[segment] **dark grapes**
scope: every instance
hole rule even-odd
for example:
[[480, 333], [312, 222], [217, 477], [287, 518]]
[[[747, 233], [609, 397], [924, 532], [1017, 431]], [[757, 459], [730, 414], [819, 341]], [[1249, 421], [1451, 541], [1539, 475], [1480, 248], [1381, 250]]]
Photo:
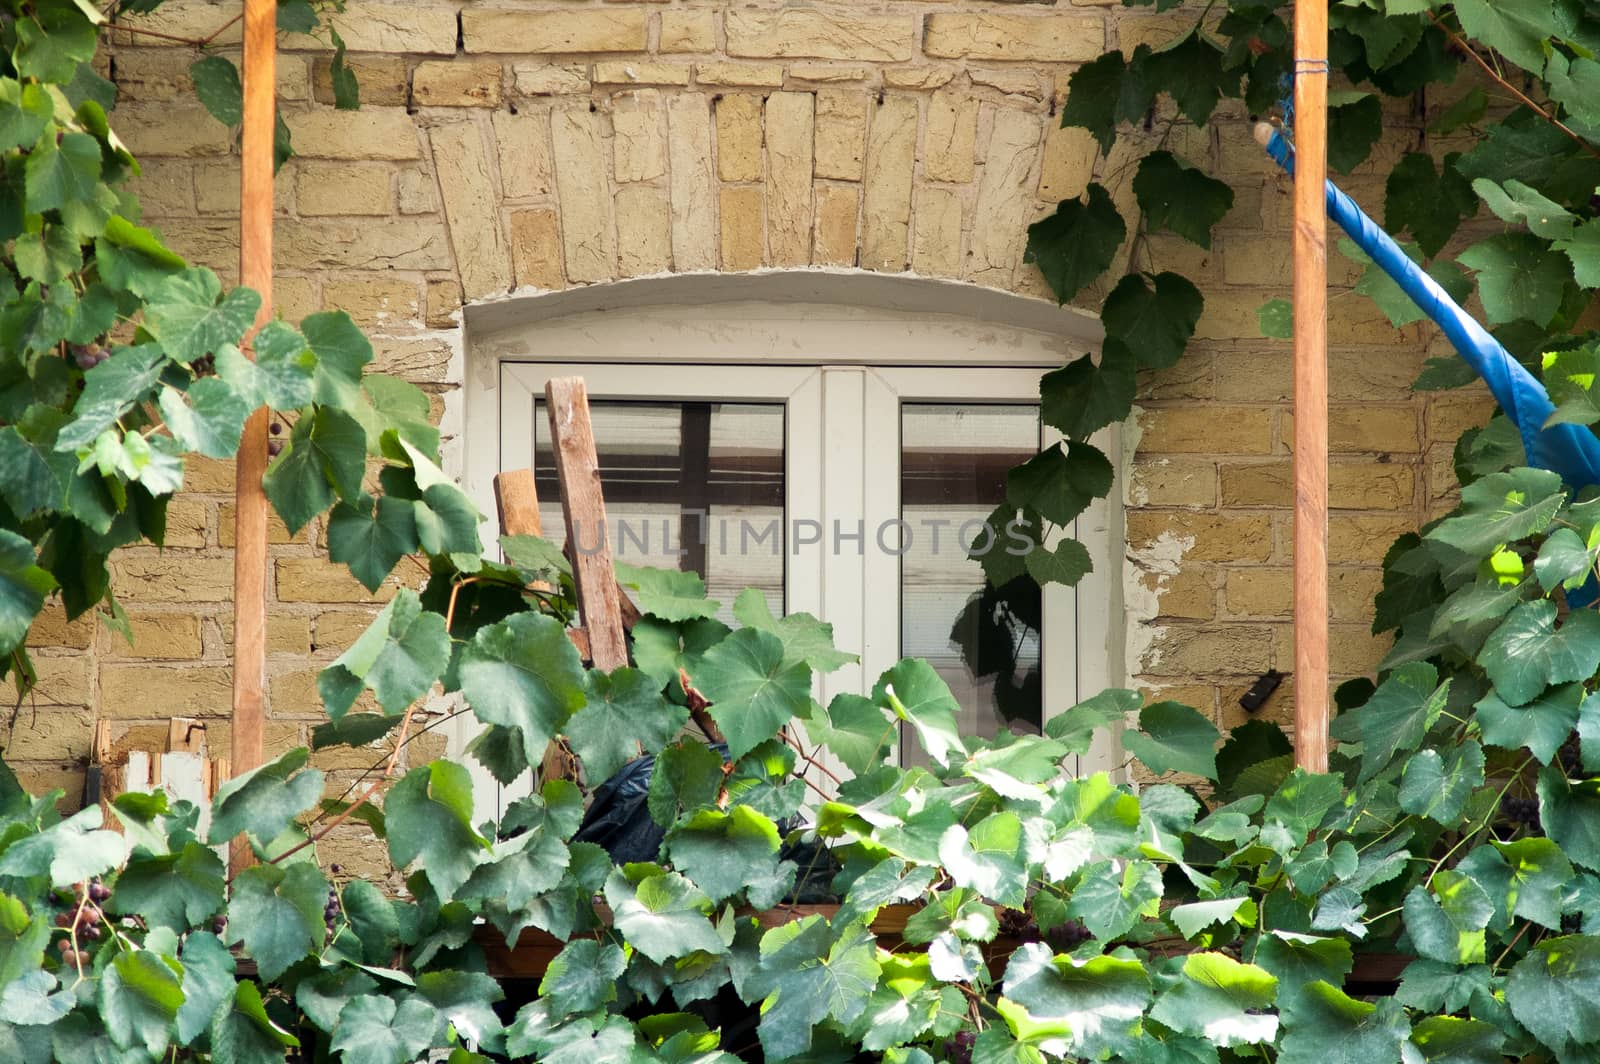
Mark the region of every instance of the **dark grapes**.
[[1070, 952], [1091, 938], [1091, 934], [1083, 924], [1076, 920], [1069, 920], [1062, 924], [1054, 927], [1045, 933], [1045, 940], [1053, 950], [1060, 954]]
[[999, 927], [1001, 935], [1026, 943], [1040, 941], [1040, 933], [1032, 913], [1014, 909], [1006, 909], [1001, 911], [999, 918]]
[[325, 926], [330, 935], [334, 932], [342, 914], [342, 905], [337, 891], [330, 889], [324, 910]]
[[111, 898], [111, 890], [98, 880], [90, 884], [88, 892], [90, 900], [96, 903], [103, 903]]
[[1540, 829], [1540, 819], [1539, 802], [1536, 798], [1528, 797], [1506, 796], [1500, 802], [1500, 813], [1513, 824], [1524, 824], [1535, 830]]
[[269, 423], [269, 433], [273, 436], [277, 436], [281, 434], [283, 426], [280, 422], [275, 420]]
[[69, 346], [69, 353], [73, 361], [78, 368], [87, 371], [109, 358], [109, 351], [97, 344], [92, 343], [87, 345], [75, 344]]
[[976, 1034], [971, 1031], [964, 1030], [957, 1033], [944, 1044], [944, 1057], [952, 1064], [971, 1064], [973, 1049], [976, 1039]]
[[1558, 751], [1559, 761], [1566, 773], [1570, 776], [1578, 775], [1581, 768], [1581, 753], [1579, 743], [1575, 737], [1567, 740]]
[[282, 439], [269, 439], [267, 446], [269, 456], [275, 457], [282, 451], [283, 443]]

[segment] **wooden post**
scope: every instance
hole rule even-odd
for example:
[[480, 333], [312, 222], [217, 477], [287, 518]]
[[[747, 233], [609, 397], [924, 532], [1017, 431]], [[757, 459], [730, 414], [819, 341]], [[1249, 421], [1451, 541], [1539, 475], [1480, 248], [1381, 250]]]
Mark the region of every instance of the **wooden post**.
[[[269, 411], [261, 407], [246, 422], [236, 461], [236, 514], [234, 588], [234, 637], [231, 766], [241, 774], [258, 766], [264, 760], [267, 530], [268, 504], [261, 481], [268, 462], [267, 448]], [[256, 328], [269, 320], [271, 300], [275, 108], [275, 58], [276, 0], [244, 0], [243, 104], [241, 178], [240, 280], [262, 296]], [[241, 836], [230, 846], [230, 868], [236, 873], [254, 861], [249, 842]]]
[[1295, 72], [1294, 297], [1294, 559], [1295, 603], [1294, 607], [1296, 764], [1312, 772], [1326, 772], [1329, 712], [1327, 521], [1328, 506], [1326, 317], [1327, 305], [1325, 180], [1327, 124], [1328, 38], [1326, 0], [1297, 0], [1294, 13]]
[[627, 665], [627, 650], [622, 619], [621, 592], [616, 580], [585, 383], [581, 377], [552, 378], [545, 387], [554, 459], [560, 484], [567, 537], [580, 613], [588, 636], [591, 659], [596, 668], [608, 671]]

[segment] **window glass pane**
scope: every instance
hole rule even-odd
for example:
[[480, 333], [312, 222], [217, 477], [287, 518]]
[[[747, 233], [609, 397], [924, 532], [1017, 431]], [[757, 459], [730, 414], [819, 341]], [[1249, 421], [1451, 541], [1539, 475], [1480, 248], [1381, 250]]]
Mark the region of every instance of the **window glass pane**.
[[[733, 598], [746, 586], [761, 589], [774, 612], [782, 613], [784, 576], [784, 406], [776, 403], [698, 403], [591, 400], [590, 409], [606, 506], [609, 542], [617, 559], [631, 564], [698, 572], [706, 581], [710, 597], [722, 602], [729, 620]], [[535, 474], [546, 536], [559, 544], [566, 539], [544, 401], [535, 400]], [[598, 542], [599, 530], [578, 529], [579, 546], [590, 549]]]
[[[1038, 733], [1042, 722], [1041, 598], [1038, 586], [1026, 577], [998, 588], [986, 582], [981, 565], [967, 555], [967, 547], [979, 534], [984, 522], [1004, 500], [1006, 473], [1039, 450], [1040, 426], [1037, 405], [905, 404], [902, 408], [901, 514], [910, 531], [910, 544], [901, 562], [902, 655], [926, 658], [943, 677], [962, 706], [959, 722], [962, 734], [991, 737], [1004, 729]], [[991, 549], [1005, 549], [1003, 528]], [[908, 743], [907, 757], [921, 757]]]

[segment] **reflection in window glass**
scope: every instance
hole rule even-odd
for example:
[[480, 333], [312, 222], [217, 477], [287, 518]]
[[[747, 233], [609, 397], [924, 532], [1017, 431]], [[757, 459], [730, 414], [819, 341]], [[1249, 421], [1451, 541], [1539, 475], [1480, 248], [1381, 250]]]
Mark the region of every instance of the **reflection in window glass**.
[[[1038, 733], [1042, 722], [1041, 597], [1037, 585], [1025, 576], [998, 588], [986, 581], [982, 568], [966, 551], [982, 524], [1004, 500], [1007, 471], [1038, 453], [1040, 438], [1039, 413], [1035, 405], [907, 404], [902, 407], [901, 517], [910, 530], [910, 543], [901, 563], [902, 655], [926, 658], [947, 682], [962, 708], [959, 718], [961, 734], [992, 737], [1002, 730]], [[1004, 550], [1004, 530], [998, 529], [993, 550]], [[921, 755], [908, 743], [907, 758], [920, 759]]]
[[[763, 591], [773, 612], [782, 613], [784, 573], [784, 409], [783, 404], [646, 402], [591, 400], [590, 407], [607, 515], [609, 541], [616, 559], [632, 564], [696, 572], [705, 579], [710, 597], [723, 603], [727, 620], [736, 593], [749, 586]], [[535, 473], [545, 536], [560, 544], [566, 537], [544, 403], [535, 400]], [[598, 541], [599, 530], [577, 529], [580, 548], [592, 549]]]

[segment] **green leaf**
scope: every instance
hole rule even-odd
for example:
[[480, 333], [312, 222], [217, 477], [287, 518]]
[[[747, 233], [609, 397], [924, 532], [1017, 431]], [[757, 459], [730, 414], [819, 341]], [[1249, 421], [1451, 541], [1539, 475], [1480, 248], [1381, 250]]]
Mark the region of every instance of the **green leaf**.
[[824, 746], [852, 772], [858, 775], [865, 773], [874, 765], [881, 764], [893, 749], [896, 729], [882, 707], [869, 698], [843, 691], [834, 697], [824, 714], [813, 713], [807, 722], [807, 729], [814, 743]]
[[176, 1025], [179, 1043], [191, 1044], [207, 1031], [222, 1004], [236, 996], [235, 957], [215, 934], [205, 931], [196, 931], [188, 934], [183, 940], [182, 975], [183, 1003], [178, 1012]]
[[658, 756], [649, 786], [647, 808], [653, 820], [665, 828], [677, 820], [680, 812], [711, 805], [715, 800], [721, 784], [723, 760], [717, 752], [699, 743], [683, 742], [669, 747]]
[[1524, 225], [1535, 235], [1550, 240], [1571, 237], [1581, 220], [1566, 209], [1537, 190], [1517, 180], [1507, 180], [1503, 186], [1486, 178], [1479, 178], [1471, 183], [1471, 188], [1501, 220], [1511, 224]]
[[392, 998], [380, 995], [365, 995], [351, 999], [340, 1012], [337, 1024], [332, 1033], [331, 1048], [344, 1064], [404, 1064], [413, 1060], [433, 1043], [432, 1033], [440, 1023], [437, 1010], [423, 998], [411, 996], [397, 1002]]
[[1568, 257], [1572, 265], [1574, 279], [1584, 289], [1600, 288], [1600, 220], [1590, 218], [1577, 228], [1571, 237], [1555, 241], [1553, 246]]
[[1185, 772], [1211, 779], [1216, 779], [1216, 747], [1221, 735], [1212, 723], [1192, 708], [1169, 701], [1152, 704], [1143, 709], [1139, 717], [1140, 731], [1125, 731], [1122, 738], [1126, 749], [1154, 773]]
[[347, 713], [362, 690], [370, 688], [386, 715], [397, 715], [426, 694], [445, 670], [451, 656], [451, 643], [443, 617], [424, 608], [416, 592], [402, 588], [360, 637], [318, 676], [318, 687], [329, 716], [336, 720]]
[[[503, 1026], [492, 1006], [503, 1000], [505, 995], [494, 978], [482, 972], [448, 970], [425, 972], [417, 977], [417, 989], [434, 1007], [453, 1032], [456, 1039], [472, 1047], [487, 1050], [503, 1049]], [[462, 1052], [458, 1047], [453, 1056]]]
[[197, 97], [212, 117], [226, 126], [233, 127], [241, 124], [243, 115], [243, 89], [239, 71], [232, 61], [224, 56], [212, 54], [197, 60], [191, 64], [189, 71]]
[[1342, 803], [1344, 796], [1343, 782], [1339, 776], [1310, 773], [1297, 765], [1267, 802], [1262, 814], [1263, 820], [1281, 823], [1299, 839], [1304, 839], [1317, 829], [1330, 811]]
[[1002, 1007], [1008, 1001], [1022, 1007], [1028, 1020], [1050, 1026], [1068, 1038], [1071, 1056], [1097, 1058], [1120, 1045], [1125, 1048], [1134, 1040], [1129, 1037], [1151, 997], [1150, 979], [1142, 964], [1131, 957], [1097, 956], [1084, 960], [1069, 956], [1054, 956], [1042, 943], [1028, 943], [1013, 953], [1004, 974]]
[[1280, 1008], [1297, 997], [1307, 985], [1319, 981], [1331, 984], [1341, 984], [1352, 969], [1353, 955], [1349, 941], [1345, 938], [1323, 937], [1281, 930], [1275, 930], [1261, 936], [1253, 959], [1277, 978], [1280, 987], [1278, 993]]
[[1069, 753], [1080, 754], [1087, 753], [1092, 743], [1095, 731], [1121, 724], [1129, 713], [1140, 708], [1144, 699], [1136, 690], [1112, 688], [1101, 692], [1063, 712], [1051, 716], [1045, 721], [1044, 733], [1065, 745]]
[[1291, 340], [1294, 334], [1293, 305], [1287, 300], [1279, 298], [1267, 301], [1258, 310], [1257, 314], [1259, 331], [1264, 338]]
[[292, 965], [322, 946], [324, 937], [323, 910], [327, 900], [328, 883], [314, 863], [296, 862], [285, 865], [259, 864], [239, 872], [233, 879], [226, 942], [231, 945], [241, 943], [255, 960], [263, 980], [274, 981]]
[[1154, 369], [1169, 368], [1178, 362], [1203, 313], [1204, 299], [1192, 282], [1177, 273], [1163, 272], [1152, 276], [1133, 273], [1126, 275], [1106, 298], [1101, 311], [1101, 318], [1107, 332], [1117, 337], [1133, 352], [1139, 366]]
[[1300, 996], [1290, 1002], [1283, 1014], [1284, 1035], [1278, 1064], [1369, 1064], [1403, 1060], [1401, 1045], [1409, 1033], [1404, 1010], [1390, 998], [1372, 1004], [1357, 1000], [1325, 982], [1318, 981], [1307, 984]]
[[1559, 629], [1554, 628], [1558, 607], [1548, 600], [1538, 600], [1518, 606], [1490, 636], [1479, 654], [1479, 661], [1502, 699], [1510, 706], [1526, 705], [1549, 685], [1590, 679], [1600, 665], [1600, 615], [1586, 609], [1570, 613]]
[[19, 18], [14, 25], [17, 43], [13, 59], [18, 75], [48, 83], [68, 83], [73, 79], [78, 64], [94, 59], [98, 37], [96, 26], [77, 6], [39, 7], [35, 17]]
[[1505, 997], [1514, 1017], [1537, 1039], [1563, 1057], [1580, 1058], [1589, 1051], [1580, 1047], [1600, 1040], [1600, 938], [1589, 936], [1567, 936], [1540, 940], [1513, 968], [1505, 984]]
[[1327, 155], [1328, 165], [1333, 169], [1346, 174], [1365, 161], [1382, 133], [1383, 118], [1381, 101], [1375, 94], [1357, 93], [1355, 97], [1341, 102], [1338, 94], [1330, 94]]
[[[1354, 287], [1355, 292], [1372, 300], [1396, 328], [1426, 319], [1427, 314], [1388, 272], [1371, 259], [1349, 239], [1340, 239], [1338, 247], [1346, 257], [1363, 264], [1362, 275]], [[1463, 302], [1471, 295], [1472, 285], [1458, 265], [1449, 260], [1439, 259], [1425, 269], [1428, 274], [1449, 296]], [[1408, 243], [1400, 245], [1408, 257], [1420, 264], [1422, 252], [1414, 245]]]
[[263, 482], [269, 500], [292, 534], [330, 506], [337, 496], [348, 500], [360, 498], [365, 464], [365, 435], [359, 423], [348, 414], [328, 406], [318, 406], [312, 416], [302, 416], [295, 425], [288, 443], [266, 472]]
[[65, 226], [51, 225], [38, 232], [24, 233], [15, 240], [14, 259], [18, 271], [24, 279], [33, 279], [45, 284], [55, 284], [65, 280], [81, 266], [82, 260], [79, 240]]
[[1557, 29], [1555, 17], [1547, 0], [1456, 0], [1455, 11], [1465, 32], [1524, 68], [1536, 72], [1544, 68], [1546, 39]]
[[1154, 151], [1144, 157], [1131, 185], [1148, 227], [1153, 231], [1167, 229], [1206, 249], [1211, 248], [1211, 230], [1233, 207], [1234, 193], [1226, 183], [1210, 177], [1166, 151]]
[[1216, 1045], [1226, 1047], [1274, 1042], [1278, 1029], [1278, 1017], [1269, 1010], [1276, 1000], [1277, 979], [1263, 968], [1239, 962], [1222, 953], [1204, 952], [1188, 955], [1183, 965], [1183, 978], [1159, 997], [1150, 1013], [1152, 1018], [1178, 1032], [1203, 1037]]
[[746, 627], [762, 629], [778, 636], [784, 643], [786, 661], [803, 661], [816, 671], [827, 673], [859, 660], [857, 656], [837, 649], [834, 644], [832, 625], [818, 620], [811, 614], [804, 612], [789, 613], [782, 617], [774, 617], [763, 592], [748, 587], [736, 598], [733, 609], [735, 618]]
[[364, 496], [354, 503], [344, 502], [335, 507], [330, 515], [327, 528], [327, 539], [330, 560], [348, 565], [353, 576], [371, 591], [376, 591], [402, 558], [418, 549], [419, 545], [414, 509], [411, 502], [385, 495], [374, 500]]
[[616, 565], [619, 582], [637, 591], [638, 603], [641, 611], [668, 621], [682, 621], [715, 616], [721, 604], [707, 599], [704, 582], [697, 573], [634, 566], [619, 561]]
[[163, 926], [181, 933], [199, 925], [224, 907], [224, 864], [212, 850], [198, 842], [190, 841], [176, 854], [136, 857], [119, 875], [116, 890], [106, 908], [113, 913], [141, 916], [149, 927]]
[[1431, 1016], [1420, 1020], [1414, 1025], [1410, 1040], [1421, 1050], [1425, 1064], [1503, 1064], [1505, 1057], [1503, 1052], [1504, 1034], [1493, 1024], [1486, 1021], [1449, 1016]]
[[1404, 916], [1407, 935], [1420, 956], [1444, 963], [1464, 965], [1485, 962], [1485, 929], [1494, 913], [1494, 907], [1488, 895], [1476, 881], [1461, 873], [1446, 869], [1438, 872], [1432, 879], [1433, 894], [1419, 884], [1405, 897]]
[[1086, 547], [1079, 541], [1065, 537], [1052, 549], [1037, 544], [1026, 556], [1027, 573], [1040, 585], [1055, 583], [1067, 586], [1074, 586], [1093, 570], [1092, 560]]
[[56, 450], [76, 451], [90, 445], [156, 387], [167, 360], [154, 345], [143, 344], [136, 347], [114, 347], [109, 358], [85, 373], [83, 391], [73, 409], [74, 419], [63, 428], [57, 437]]
[[156, 953], [143, 949], [120, 953], [108, 966], [100, 983], [99, 1004], [101, 1017], [113, 1041], [124, 1049], [142, 1048], [155, 1058], [163, 1055], [173, 1034], [178, 1011], [184, 1000], [178, 966]]
[[1420, 958], [1409, 964], [1402, 974], [1396, 998], [1408, 1007], [1431, 1011], [1462, 1011], [1479, 993], [1487, 995], [1490, 991], [1488, 966], [1475, 966], [1463, 969], [1456, 965], [1448, 965]]
[[1103, 344], [1098, 365], [1085, 356], [1045, 375], [1040, 381], [1042, 421], [1074, 440], [1084, 440], [1100, 429], [1123, 420], [1131, 410], [1136, 387], [1136, 361], [1133, 353], [1119, 338], [1107, 337]]
[[1547, 766], [1540, 774], [1537, 788], [1540, 801], [1540, 818], [1545, 834], [1559, 846], [1570, 860], [1588, 869], [1600, 870], [1600, 780], [1568, 781], [1558, 766]]
[[192, 382], [185, 393], [170, 387], [162, 388], [159, 402], [162, 418], [177, 441], [186, 450], [197, 452], [207, 457], [221, 459], [232, 458], [237, 451], [245, 422], [253, 410], [252, 406], [227, 383], [219, 378], [209, 377]]
[[926, 660], [908, 658], [902, 660], [880, 677], [873, 690], [872, 700], [879, 705], [888, 705], [897, 718], [911, 724], [928, 756], [939, 765], [948, 765], [950, 754], [963, 749], [957, 722], [960, 706], [946, 683]]
[[1476, 271], [1480, 297], [1491, 325], [1526, 320], [1542, 327], [1549, 325], [1560, 311], [1564, 288], [1571, 276], [1570, 264], [1545, 241], [1528, 233], [1506, 233], [1489, 238], [1470, 247], [1457, 258], [1461, 264]]
[[91, 204], [97, 201], [101, 180], [101, 148], [93, 137], [83, 133], [67, 133], [61, 136], [59, 144], [51, 137], [44, 137], [28, 156], [25, 167], [26, 183], [26, 208], [31, 214], [53, 209], [67, 210], [73, 204]]
[[1473, 791], [1483, 784], [1485, 762], [1482, 747], [1475, 741], [1469, 739], [1448, 752], [1448, 759], [1437, 750], [1421, 750], [1405, 763], [1399, 795], [1400, 807], [1408, 813], [1426, 817], [1446, 827], [1455, 827], [1461, 820]]
[[585, 704], [583, 666], [561, 623], [551, 616], [522, 612], [479, 630], [460, 654], [459, 686], [476, 715], [486, 722], [516, 729], [528, 762], [538, 762], [550, 741], [563, 730], [573, 714]]
[[806, 714], [810, 706], [811, 670], [802, 662], [786, 663], [783, 640], [767, 632], [749, 628], [739, 630], [705, 652], [692, 678], [693, 685], [711, 701], [710, 713], [729, 742], [729, 757], [735, 761], [775, 735], [791, 720]]
[[765, 995], [758, 1035], [768, 1060], [782, 1060], [802, 1054], [812, 1046], [812, 1028], [828, 1018], [848, 1024], [862, 1014], [880, 974], [877, 945], [870, 932], [859, 924], [843, 929], [837, 938], [828, 924], [819, 917], [813, 916], [770, 930], [762, 937], [759, 988]]
[[1542, 589], [1548, 594], [1559, 585], [1569, 590], [1576, 590], [1594, 573], [1595, 557], [1576, 532], [1569, 528], [1559, 528], [1552, 532], [1541, 546], [1533, 569]]
[[1427, 540], [1444, 543], [1472, 556], [1486, 556], [1500, 545], [1518, 540], [1547, 529], [1566, 498], [1559, 476], [1547, 470], [1521, 468], [1485, 476], [1464, 487], [1458, 515], [1447, 518], [1427, 533]]
[[1494, 842], [1510, 870], [1508, 895], [1505, 901], [1505, 909], [1516, 917], [1532, 921], [1553, 930], [1560, 930], [1563, 904], [1567, 886], [1574, 877], [1574, 869], [1557, 844], [1548, 838], [1528, 837], [1508, 843]]
[[1025, 262], [1037, 264], [1059, 303], [1065, 304], [1107, 270], [1126, 235], [1126, 226], [1108, 191], [1098, 183], [1089, 183], [1085, 200], [1063, 200], [1054, 214], [1029, 226]]
[[1167, 917], [1185, 938], [1192, 939], [1208, 928], [1220, 925], [1226, 927], [1234, 923], [1236, 917], [1244, 921], [1252, 921], [1256, 905], [1246, 897], [1232, 897], [1208, 901], [1201, 901], [1176, 906], [1167, 913]]
[[0, 989], [8, 988], [29, 971], [38, 970], [51, 937], [51, 923], [43, 912], [34, 918], [23, 901], [0, 891]]
[[586, 703], [568, 720], [565, 731], [575, 753], [582, 762], [592, 782], [608, 780], [627, 762], [641, 753], [658, 754], [688, 722], [688, 708], [667, 703], [656, 680], [634, 668], [621, 668], [608, 675], [596, 669], [588, 672]]
[[1450, 681], [1437, 684], [1437, 669], [1426, 663], [1414, 663], [1397, 668], [1362, 707], [1339, 715], [1329, 733], [1342, 740], [1363, 742], [1363, 754], [1360, 778], [1363, 782], [1379, 773], [1399, 753], [1416, 748], [1444, 709]]
[[21, 536], [9, 530], [0, 529], [0, 654], [9, 654], [22, 644], [34, 619], [43, 607], [45, 594], [55, 587], [55, 580], [39, 566], [32, 544]]
[[216, 354], [215, 364], [218, 376], [230, 383], [254, 405], [266, 405], [278, 410], [296, 410], [311, 404], [316, 358], [303, 336], [291, 326], [279, 320], [272, 320], [260, 329], [252, 340], [255, 361], [248, 360], [237, 346], [225, 345]]
[[224, 843], [240, 833], [246, 833], [257, 843], [263, 845], [278, 837], [297, 816], [315, 806], [323, 794], [324, 775], [318, 768], [305, 769], [309, 754], [305, 747], [296, 747], [266, 764], [230, 779], [219, 787], [214, 800], [208, 840], [213, 845]]
[[1577, 723], [1584, 694], [1583, 685], [1575, 683], [1547, 690], [1521, 707], [1509, 706], [1498, 690], [1493, 690], [1477, 703], [1475, 720], [1486, 744], [1512, 750], [1527, 747], [1542, 763], [1550, 763]]
[[626, 968], [626, 959], [622, 950], [616, 945], [588, 939], [570, 941], [550, 962], [539, 986], [539, 996], [550, 998], [552, 1009], [565, 1014], [593, 1011], [616, 999], [618, 982]]
[[961, 824], [952, 825], [944, 832], [939, 844], [939, 860], [956, 885], [972, 890], [1000, 904], [1020, 908], [1025, 902], [1028, 883], [1028, 860], [1024, 850], [1023, 823], [1013, 812], [1001, 811], [989, 815], [969, 830]]
[[1141, 860], [1124, 862], [1120, 868], [1106, 860], [1089, 867], [1084, 873], [1068, 905], [1068, 915], [1075, 917], [1100, 941], [1109, 942], [1127, 933], [1139, 918], [1154, 916], [1163, 893], [1161, 874], [1154, 864]]
[[490, 846], [472, 827], [473, 804], [472, 783], [467, 767], [459, 763], [440, 760], [412, 769], [391, 789], [384, 803], [390, 856], [397, 868], [404, 868], [418, 861], [441, 900], [448, 901], [487, 856]]
[[276, 6], [276, 25], [278, 30], [287, 33], [312, 34], [318, 27], [321, 19], [309, 0], [284, 0]]
[[711, 909], [711, 900], [682, 876], [671, 872], [648, 873], [636, 883], [631, 883], [622, 868], [613, 871], [605, 886], [605, 897], [613, 909], [615, 926], [633, 948], [657, 963], [699, 952], [718, 954], [726, 952], [727, 946], [707, 917]]
[[260, 295], [247, 288], [236, 288], [224, 294], [216, 275], [206, 268], [190, 268], [163, 281], [150, 296], [143, 321], [143, 328], [157, 339], [169, 357], [186, 364], [218, 351], [226, 344], [236, 345], [253, 322], [260, 306]]
[[346, 44], [335, 29], [330, 26], [330, 35], [335, 48], [330, 67], [330, 76], [336, 108], [340, 110], [358, 110], [360, 106], [359, 85], [355, 74], [346, 61]]
[[1161, 50], [1149, 54], [1143, 65], [1150, 84], [1169, 94], [1185, 116], [1199, 126], [1205, 126], [1222, 96], [1236, 94], [1240, 78], [1239, 71], [1224, 68], [1223, 54], [1196, 26], [1194, 30]]
[[1454, 167], [1456, 156], [1447, 156], [1442, 166], [1436, 171], [1433, 156], [1422, 152], [1409, 152], [1390, 171], [1386, 180], [1385, 203], [1385, 226], [1392, 234], [1409, 230], [1424, 255], [1430, 258], [1439, 254], [1455, 233], [1464, 218], [1472, 217], [1478, 211], [1478, 200], [1471, 187]]
[[688, 877], [716, 903], [734, 895], [748, 884], [772, 874], [780, 847], [780, 835], [772, 821], [749, 807], [740, 805], [723, 812], [715, 809], [701, 810], [681, 823], [667, 836], [666, 848], [674, 867]]
[[301, 331], [317, 357], [314, 389], [316, 402], [354, 407], [361, 391], [362, 369], [373, 360], [372, 344], [345, 311], [331, 311], [312, 315], [301, 321]]
[[1112, 485], [1113, 471], [1110, 461], [1097, 449], [1085, 443], [1072, 444], [1069, 451], [1058, 443], [1007, 473], [1007, 501], [1016, 506], [1030, 508], [1056, 524], [1067, 525], [1086, 509], [1091, 502], [1106, 495]]
[[216, 1012], [210, 1030], [213, 1058], [216, 1064], [275, 1064], [285, 1059], [285, 1050], [300, 1047], [300, 1040], [272, 1020], [267, 1011], [256, 983], [246, 980], [237, 984], [228, 1006]]
[[[399, 935], [399, 925], [394, 904], [376, 887], [366, 880], [356, 879], [346, 883], [340, 892], [340, 899], [345, 918], [349, 923], [348, 934], [355, 936], [360, 946], [359, 957], [367, 963], [385, 965], [391, 963]], [[340, 946], [348, 946], [348, 939], [341, 939]]]
[[30, 147], [36, 143], [53, 115], [53, 106], [44, 86], [36, 83], [20, 84], [13, 78], [0, 78], [0, 151], [9, 151], [16, 148]]
[[1061, 127], [1078, 127], [1088, 130], [1095, 138], [1102, 153], [1109, 153], [1115, 141], [1119, 102], [1125, 81], [1126, 64], [1121, 51], [1112, 51], [1078, 67], [1069, 78], [1067, 97], [1061, 116]]

